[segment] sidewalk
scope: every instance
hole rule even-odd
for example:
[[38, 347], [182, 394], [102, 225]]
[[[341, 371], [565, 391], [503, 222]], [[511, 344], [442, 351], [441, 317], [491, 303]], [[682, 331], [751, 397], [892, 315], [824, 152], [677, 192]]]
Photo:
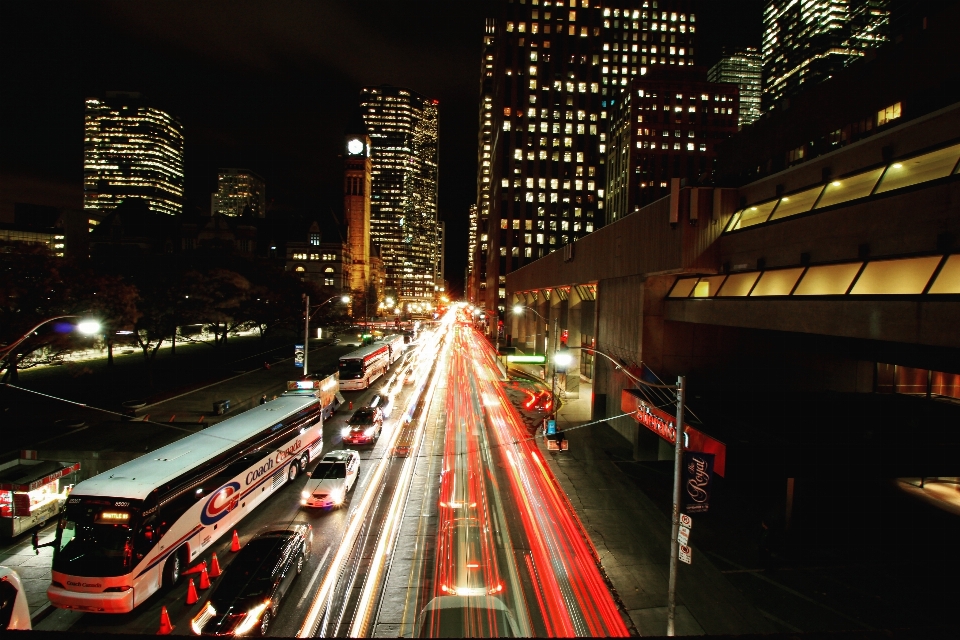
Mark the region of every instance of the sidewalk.
[[[548, 452], [544, 440], [537, 441], [541, 451], [597, 549], [603, 569], [641, 637], [666, 635], [666, 616], [670, 529], [669, 520], [613, 462], [632, 458], [632, 450], [625, 440], [604, 423], [578, 428], [589, 421], [592, 386], [581, 381], [579, 398], [565, 401], [558, 414], [558, 429], [566, 432], [570, 450], [562, 453]], [[698, 552], [694, 526], [693, 565], [679, 565], [676, 627], [678, 635], [773, 633], [777, 628], [754, 608], [705, 555]], [[538, 421], [543, 415], [523, 411], [525, 420]], [[519, 389], [530, 383], [515, 381], [506, 390]]]

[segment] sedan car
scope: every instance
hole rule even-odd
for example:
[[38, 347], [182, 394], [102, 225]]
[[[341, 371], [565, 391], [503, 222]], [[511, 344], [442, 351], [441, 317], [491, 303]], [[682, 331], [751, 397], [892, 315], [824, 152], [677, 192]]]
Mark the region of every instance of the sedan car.
[[348, 422], [348, 426], [343, 428], [342, 433], [343, 442], [351, 444], [367, 444], [375, 442], [380, 436], [383, 424], [383, 413], [379, 407], [365, 407], [356, 411]]
[[295, 579], [303, 570], [306, 556], [311, 552], [312, 530], [308, 524], [292, 524], [286, 527], [271, 528], [258, 534], [242, 548], [216, 581], [208, 600], [191, 622], [192, 631], [198, 635], [243, 635], [253, 632], [264, 636], [280, 604]]
[[348, 450], [338, 450], [327, 453], [311, 473], [311, 478], [307, 483], [301, 495], [301, 504], [308, 507], [328, 508], [341, 506], [344, 502], [347, 493], [354, 487], [359, 474], [359, 467], [360, 457], [356, 451]]

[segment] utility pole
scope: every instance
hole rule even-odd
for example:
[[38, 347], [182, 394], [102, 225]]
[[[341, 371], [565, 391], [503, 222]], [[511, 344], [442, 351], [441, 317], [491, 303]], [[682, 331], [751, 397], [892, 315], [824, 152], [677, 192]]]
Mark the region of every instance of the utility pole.
[[304, 336], [304, 349], [303, 372], [303, 376], [304, 378], [308, 377], [308, 364], [309, 342], [310, 299], [309, 295], [304, 295], [305, 303], [305, 313]]
[[671, 538], [670, 546], [671, 552], [669, 571], [667, 615], [667, 636], [675, 636], [676, 589], [679, 552], [679, 519], [684, 441], [683, 417], [684, 411], [685, 376], [679, 376], [676, 389], [677, 395], [677, 410], [675, 427], [675, 470], [674, 475]]
[[557, 372], [556, 363], [556, 356], [558, 348], [558, 322], [559, 318], [555, 316], [554, 320], [553, 341], [554, 344], [552, 370], [552, 398], [553, 406], [552, 408], [555, 414], [557, 410], [556, 393]]

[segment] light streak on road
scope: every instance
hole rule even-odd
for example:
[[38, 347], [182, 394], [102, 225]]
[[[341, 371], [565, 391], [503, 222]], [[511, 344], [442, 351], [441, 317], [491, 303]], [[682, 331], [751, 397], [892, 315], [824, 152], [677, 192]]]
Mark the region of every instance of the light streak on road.
[[[318, 624], [327, 607], [329, 597], [339, 579], [344, 563], [352, 551], [378, 493], [375, 489], [380, 486], [392, 457], [384, 454], [380, 459], [368, 481], [365, 492], [359, 504], [348, 514], [349, 522], [319, 589], [314, 596], [311, 606], [296, 637], [311, 637], [315, 632]], [[393, 450], [402, 429], [394, 428], [391, 432], [385, 451], [389, 452]], [[418, 400], [418, 394], [412, 394], [409, 407], [402, 414], [405, 418], [411, 416]], [[421, 345], [418, 355], [426, 360], [425, 345]], [[439, 346], [439, 340], [432, 343], [435, 348]], [[439, 352], [432, 356], [437, 357]]]

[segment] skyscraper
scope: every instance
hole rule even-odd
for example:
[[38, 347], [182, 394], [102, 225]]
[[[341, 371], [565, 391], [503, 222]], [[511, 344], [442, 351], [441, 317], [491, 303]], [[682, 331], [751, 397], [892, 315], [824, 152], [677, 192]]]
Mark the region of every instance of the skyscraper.
[[468, 295], [492, 314], [504, 313], [506, 274], [593, 231], [603, 220], [607, 126], [610, 99], [627, 87], [631, 78], [646, 74], [649, 69], [676, 69], [693, 64], [696, 23], [690, 0], [633, 1], [559, 0], [553, 3], [499, 3], [499, 14], [487, 22], [483, 43], [481, 74], [478, 198], [478, 247], [474, 255], [475, 287]]
[[716, 83], [733, 83], [739, 86], [739, 127], [750, 124], [759, 118], [761, 114], [762, 72], [762, 56], [756, 47], [724, 47], [721, 58], [708, 72], [708, 81]]
[[707, 178], [712, 175], [718, 142], [737, 133], [737, 84], [707, 82], [704, 68], [688, 66], [682, 69], [659, 71], [632, 80], [631, 91], [622, 93], [612, 100], [609, 108], [610, 138], [607, 153], [607, 186], [605, 205], [606, 222], [610, 223], [678, 190], [680, 185], [693, 187], [703, 183], [712, 184]]
[[888, 39], [889, 14], [889, 0], [768, 0], [764, 10], [764, 30], [762, 47], [763, 65], [763, 92], [760, 109], [765, 113], [775, 109], [780, 101], [800, 91], [803, 86], [820, 82], [830, 77], [844, 66], [862, 57], [868, 49], [877, 47]]
[[407, 89], [389, 86], [362, 88], [360, 102], [361, 112], [370, 138], [373, 182], [371, 188], [371, 235], [373, 243], [380, 246], [385, 270], [385, 294], [395, 298], [401, 305], [412, 302], [432, 302], [437, 283], [440, 255], [438, 240], [438, 101], [429, 99]]
[[184, 173], [184, 140], [182, 126], [177, 118], [159, 109], [144, 104], [139, 93], [107, 92], [105, 99], [90, 98], [85, 101], [84, 162], [84, 209], [102, 215], [111, 211], [126, 198], [146, 199], [149, 210], [172, 215], [182, 212]]
[[263, 179], [251, 171], [244, 169], [229, 168], [218, 170], [218, 189], [212, 196], [212, 213], [230, 216], [241, 216], [246, 212], [255, 217], [262, 218], [265, 214], [265, 185]]

